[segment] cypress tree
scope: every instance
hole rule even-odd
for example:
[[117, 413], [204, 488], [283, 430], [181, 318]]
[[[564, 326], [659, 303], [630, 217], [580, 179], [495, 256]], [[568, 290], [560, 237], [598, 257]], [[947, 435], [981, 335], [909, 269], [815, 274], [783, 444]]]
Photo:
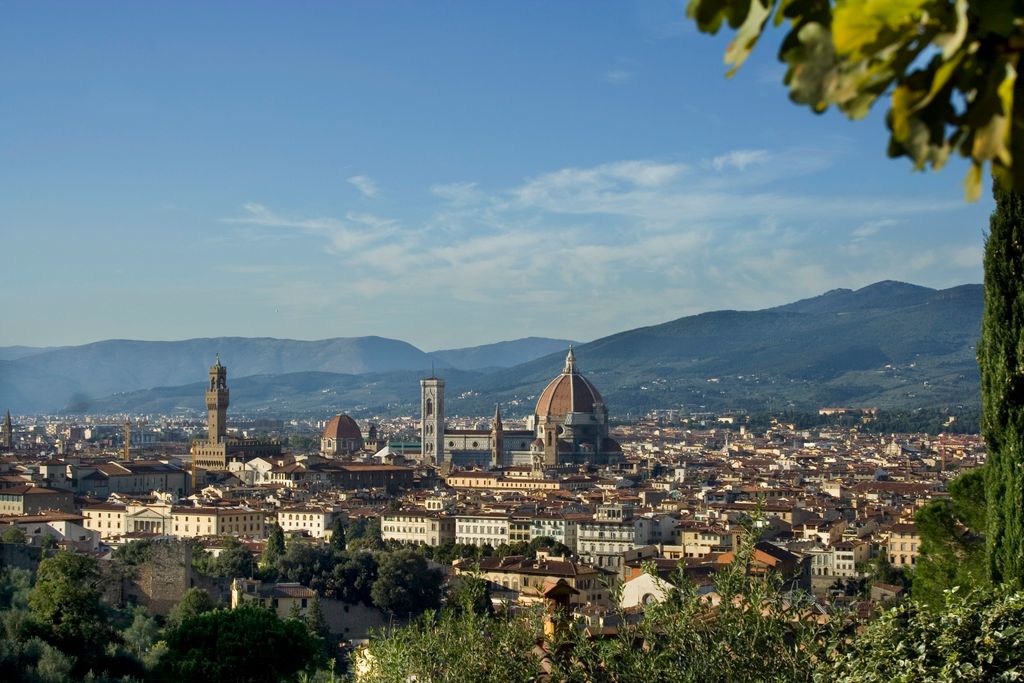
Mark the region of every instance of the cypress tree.
[[990, 231], [985, 243], [984, 309], [981, 339], [978, 350], [983, 412], [982, 427], [988, 447], [988, 463], [985, 486], [988, 509], [987, 522], [987, 556], [992, 581], [1024, 587], [1024, 194], [1001, 190], [995, 182], [996, 207], [990, 219]]

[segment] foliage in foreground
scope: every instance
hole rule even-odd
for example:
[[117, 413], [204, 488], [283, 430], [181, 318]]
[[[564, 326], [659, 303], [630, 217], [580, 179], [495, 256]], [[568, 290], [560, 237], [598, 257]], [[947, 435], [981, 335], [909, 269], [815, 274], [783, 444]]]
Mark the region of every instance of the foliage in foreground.
[[[718, 589], [723, 601], [717, 607], [707, 602], [681, 575], [676, 578], [678, 586], [664, 604], [649, 607], [639, 620], [618, 611], [607, 618], [618, 623], [618, 634], [610, 638], [594, 638], [581, 620], [560, 629], [560, 641], [553, 644], [549, 664], [551, 680], [596, 683], [618, 681], [812, 681], [816, 662], [823, 659], [844, 619], [839, 617], [829, 625], [820, 625], [803, 594], [783, 592], [777, 580], [746, 577], [746, 565], [752, 545], [737, 554], [737, 563], [718, 575]], [[404, 629], [396, 629], [371, 642], [363, 659], [359, 681], [378, 683], [397, 681], [528, 681], [541, 672], [541, 661], [532, 648], [542, 630], [542, 615], [535, 611], [509, 618], [503, 615], [490, 618], [471, 607], [477, 596], [466, 590], [462, 605], [449, 606], [440, 617], [429, 614]]]
[[863, 118], [879, 97], [888, 96], [889, 155], [910, 157], [917, 169], [942, 167], [954, 152], [968, 158], [972, 164], [965, 183], [968, 199], [980, 197], [983, 165], [991, 163], [993, 174], [1005, 187], [1024, 191], [1024, 106], [1024, 80], [1017, 79], [1024, 36], [1020, 3], [1007, 0], [906, 0], [883, 2], [855, 0], [689, 0], [688, 13], [700, 30], [715, 34], [725, 22], [737, 31], [724, 57], [734, 72], [742, 65], [769, 22], [791, 26], [779, 49], [779, 59], [789, 67], [784, 78], [792, 100], [820, 113], [833, 105], [852, 118]]
[[[747, 585], [747, 599], [727, 601], [716, 611], [689, 589], [678, 590], [666, 603], [653, 608], [635, 625], [626, 624], [615, 638], [592, 638], [578, 627], [550, 653], [550, 681], [590, 683], [745, 681], [808, 683], [892, 683], [1020, 680], [1024, 673], [1024, 592], [1010, 592], [1004, 588], [967, 594], [950, 590], [944, 610], [925, 609], [912, 602], [889, 610], [855, 634], [841, 615], [825, 626], [768, 582], [754, 581]], [[535, 610], [512, 618], [483, 616], [470, 610], [446, 610], [440, 615], [429, 613], [408, 627], [391, 630], [372, 642], [356, 662], [356, 680], [365, 683], [500, 681], [504, 683], [535, 680], [543, 669], [533, 646], [541, 632], [542, 615]]]
[[958, 683], [1020, 680], [1024, 675], [1024, 592], [1011, 592], [1004, 587], [993, 591], [964, 593], [956, 590], [947, 592], [945, 610], [918, 609], [913, 603], [889, 610], [854, 639], [845, 652], [837, 652], [817, 676], [817, 680], [839, 683], [909, 683], [919, 681]]

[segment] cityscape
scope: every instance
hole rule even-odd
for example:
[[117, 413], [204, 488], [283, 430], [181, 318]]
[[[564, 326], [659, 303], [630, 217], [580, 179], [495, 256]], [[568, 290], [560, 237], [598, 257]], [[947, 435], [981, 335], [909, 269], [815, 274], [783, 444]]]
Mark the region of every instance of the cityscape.
[[1024, 27], [1020, 10], [972, 0], [919, 3], [631, 0], [613, 3], [224, 3], [36, 3], [6, 6], [0, 32], [6, 96], [0, 102], [0, 209], [7, 304], [0, 339], [0, 680], [24, 683], [222, 681], [253, 683], [781, 681], [1017, 681], [1024, 672], [1024, 107], [1013, 107]]

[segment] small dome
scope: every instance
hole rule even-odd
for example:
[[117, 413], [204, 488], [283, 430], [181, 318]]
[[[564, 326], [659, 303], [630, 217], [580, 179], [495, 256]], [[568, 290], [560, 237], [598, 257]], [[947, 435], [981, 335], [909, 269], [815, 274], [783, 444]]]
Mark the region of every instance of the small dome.
[[563, 416], [569, 413], [593, 413], [596, 404], [603, 403], [603, 399], [592, 383], [579, 373], [575, 366], [574, 352], [570, 346], [563, 372], [549, 383], [540, 396], [536, 405], [535, 414], [542, 417]]
[[331, 419], [323, 430], [323, 439], [362, 439], [361, 431], [355, 420], [349, 416], [344, 414], [340, 414]]

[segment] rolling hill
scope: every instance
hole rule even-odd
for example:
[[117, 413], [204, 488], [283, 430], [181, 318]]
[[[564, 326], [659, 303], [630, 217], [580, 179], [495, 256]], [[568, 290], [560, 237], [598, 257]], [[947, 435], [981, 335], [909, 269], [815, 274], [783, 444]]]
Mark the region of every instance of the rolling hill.
[[[578, 366], [601, 390], [613, 415], [639, 414], [653, 408], [775, 410], [787, 407], [809, 411], [825, 405], [853, 405], [892, 408], [978, 406], [978, 376], [974, 347], [979, 337], [983, 295], [980, 284], [939, 290], [886, 280], [858, 290], [842, 289], [774, 308], [756, 311], [714, 311], [615, 334], [576, 347]], [[433, 364], [448, 383], [448, 413], [487, 416], [498, 401], [510, 415], [529, 413], [538, 394], [563, 365], [565, 340], [526, 340], [427, 354], [404, 342], [367, 337], [306, 342], [270, 339], [221, 338], [168, 342], [107, 342], [54, 350], [0, 363], [0, 400], [17, 412], [68, 410], [74, 412], [176, 412], [202, 409], [201, 383], [181, 384], [181, 378], [199, 378], [218, 350], [231, 370], [232, 410], [289, 417], [347, 411], [354, 415], [413, 414], [418, 408], [418, 380]], [[508, 368], [518, 354], [538, 356]]]

